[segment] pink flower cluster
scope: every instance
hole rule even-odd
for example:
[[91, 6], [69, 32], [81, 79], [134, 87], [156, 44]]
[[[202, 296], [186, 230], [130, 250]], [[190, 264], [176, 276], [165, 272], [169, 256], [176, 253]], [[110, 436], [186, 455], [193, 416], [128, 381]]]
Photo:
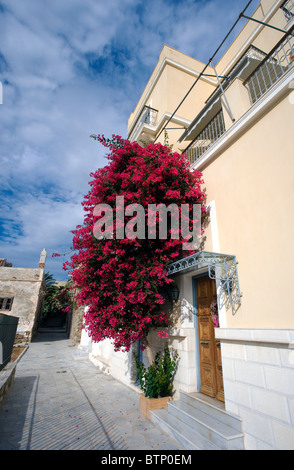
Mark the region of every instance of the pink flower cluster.
[[[97, 204], [107, 204], [114, 208], [117, 196], [123, 196], [126, 204], [138, 203], [145, 207], [149, 204], [202, 204], [204, 214], [205, 195], [201, 188], [203, 175], [198, 172], [190, 172], [187, 157], [173, 152], [159, 143], [142, 147], [136, 142], [132, 143], [116, 135], [111, 142], [103, 136], [93, 137], [109, 149], [109, 163], [104, 167], [91, 174], [90, 190], [82, 203], [85, 212], [84, 223], [73, 231], [74, 235], [71, 260], [65, 263], [64, 268], [70, 270], [79, 306], [87, 304], [88, 310], [85, 316], [85, 327], [95, 342], [108, 338], [113, 339], [116, 350], [129, 350], [132, 343], [138, 340], [144, 341], [150, 328], [164, 327], [168, 325], [168, 319], [162, 308], [164, 301], [159, 289], [173, 282], [167, 275], [167, 264], [192, 253], [182, 249], [183, 239], [172, 239], [169, 231], [167, 239], [137, 239], [122, 238], [98, 239], [93, 236], [93, 227], [99, 218], [92, 213]], [[159, 332], [164, 339], [166, 332]], [[113, 226], [116, 231], [116, 219]]]
[[71, 308], [72, 307], [68, 306], [63, 309], [62, 310], [63, 312], [67, 312], [71, 310]]
[[169, 336], [167, 332], [163, 331], [158, 331], [158, 336], [163, 339], [169, 338], [167, 337]]

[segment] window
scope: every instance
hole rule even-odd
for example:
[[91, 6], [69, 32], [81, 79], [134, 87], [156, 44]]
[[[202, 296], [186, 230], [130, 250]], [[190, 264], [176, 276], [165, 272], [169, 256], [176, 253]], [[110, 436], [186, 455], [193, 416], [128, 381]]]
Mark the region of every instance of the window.
[[13, 299], [13, 297], [0, 297], [0, 310], [6, 310], [10, 311], [12, 307]]

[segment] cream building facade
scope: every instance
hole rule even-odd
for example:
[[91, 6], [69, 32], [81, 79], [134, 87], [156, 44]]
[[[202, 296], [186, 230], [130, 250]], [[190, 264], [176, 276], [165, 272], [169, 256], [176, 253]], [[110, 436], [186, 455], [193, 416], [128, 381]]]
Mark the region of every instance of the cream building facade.
[[[167, 46], [163, 47], [158, 62], [128, 123], [128, 138], [142, 143], [161, 142], [173, 145], [173, 151], [186, 153], [191, 170], [202, 171], [210, 214], [201, 251], [189, 260], [189, 265], [181, 261], [171, 264], [169, 271], [180, 291], [180, 298], [172, 308], [173, 326], [168, 330], [171, 346], [178, 350], [181, 357], [175, 383], [175, 401], [181, 403], [182, 413], [192, 418], [190, 398], [203, 400], [225, 415], [235, 417], [240, 423], [239, 436], [229, 437], [225, 448], [264, 449], [294, 449], [294, 324], [292, 294], [292, 274], [293, 256], [291, 248], [294, 232], [293, 200], [294, 188], [293, 130], [294, 122], [294, 1], [260, 0], [260, 5], [218, 62], [205, 64]], [[114, 353], [110, 342], [94, 344], [82, 333], [81, 347], [88, 348], [91, 360], [106, 371], [130, 386], [135, 386], [136, 376], [130, 354]], [[177, 438], [175, 415], [179, 412], [172, 404], [166, 414], [153, 412], [153, 420]], [[154, 331], [149, 337], [155, 352], [162, 346]], [[191, 439], [185, 438], [185, 423], [182, 444], [187, 448], [194, 448]], [[206, 425], [206, 434], [211, 436], [213, 425]], [[220, 433], [213, 439], [213, 445], [219, 445]], [[213, 323], [212, 316], [216, 311], [217, 322]]]

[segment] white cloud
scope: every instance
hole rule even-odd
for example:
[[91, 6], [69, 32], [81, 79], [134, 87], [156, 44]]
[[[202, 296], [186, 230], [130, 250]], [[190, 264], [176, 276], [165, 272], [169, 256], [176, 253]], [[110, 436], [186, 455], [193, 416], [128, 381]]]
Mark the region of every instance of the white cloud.
[[[72, 235], [71, 230], [75, 227], [77, 223], [82, 223], [83, 217], [83, 213], [80, 201], [76, 194], [72, 194], [73, 198], [66, 201], [59, 199], [57, 194], [55, 200], [51, 196], [43, 196], [39, 198], [29, 195], [24, 199], [19, 198], [14, 202], [12, 208], [8, 203], [1, 209], [1, 216], [5, 210], [6, 221], [5, 226], [6, 239], [1, 243], [1, 256], [5, 257], [17, 267], [38, 267], [38, 256], [44, 247], [47, 249], [48, 256], [46, 266], [46, 270], [55, 270], [57, 275], [63, 276], [61, 260], [64, 261], [63, 258], [56, 260], [52, 258], [52, 252], [68, 252], [72, 241]], [[16, 228], [17, 226], [21, 227], [20, 234]]]

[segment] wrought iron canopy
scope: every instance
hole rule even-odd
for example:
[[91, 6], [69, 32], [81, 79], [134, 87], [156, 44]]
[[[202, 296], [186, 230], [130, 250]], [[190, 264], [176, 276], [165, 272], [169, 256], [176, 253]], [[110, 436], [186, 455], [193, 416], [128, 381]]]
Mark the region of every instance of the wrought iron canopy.
[[170, 276], [179, 273], [183, 274], [200, 271], [199, 270], [207, 267], [209, 278], [216, 280], [218, 299], [218, 305], [220, 309], [225, 305], [229, 306], [230, 304], [235, 310], [241, 303], [241, 297], [238, 278], [236, 256], [218, 253], [203, 251], [199, 252], [170, 264], [167, 269], [167, 274]]

